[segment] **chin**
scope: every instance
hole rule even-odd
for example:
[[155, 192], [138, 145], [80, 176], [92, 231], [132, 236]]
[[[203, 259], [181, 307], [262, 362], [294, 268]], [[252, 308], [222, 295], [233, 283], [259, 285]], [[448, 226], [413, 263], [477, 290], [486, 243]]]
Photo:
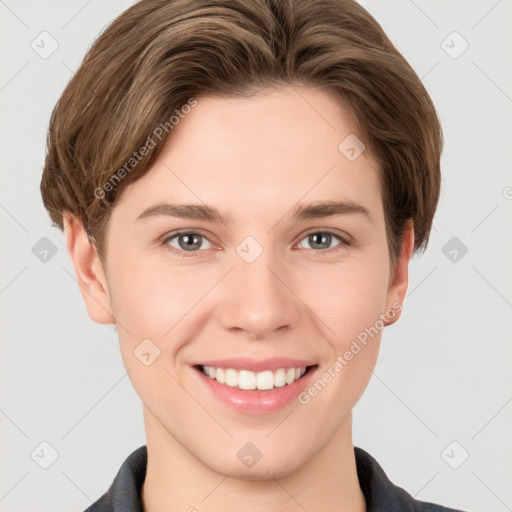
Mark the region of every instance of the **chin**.
[[236, 467], [236, 468], [229, 467], [221, 468], [211, 468], [223, 475], [229, 476], [231, 478], [248, 481], [269, 481], [277, 478], [281, 479], [287, 477], [293, 473], [299, 468], [288, 465], [281, 464], [277, 465], [263, 465], [259, 466], [259, 462], [257, 465], [251, 468]]
[[250, 467], [245, 466], [234, 453], [234, 464], [232, 459], [215, 460], [215, 462], [201, 458], [200, 462], [209, 467], [214, 471], [220, 474], [241, 480], [254, 481], [256, 480], [261, 481], [272, 480], [276, 478], [284, 478], [290, 475], [299, 469], [304, 462], [304, 458], [295, 457], [291, 458], [288, 451], [286, 459], [276, 459], [276, 457], [265, 457], [265, 455]]

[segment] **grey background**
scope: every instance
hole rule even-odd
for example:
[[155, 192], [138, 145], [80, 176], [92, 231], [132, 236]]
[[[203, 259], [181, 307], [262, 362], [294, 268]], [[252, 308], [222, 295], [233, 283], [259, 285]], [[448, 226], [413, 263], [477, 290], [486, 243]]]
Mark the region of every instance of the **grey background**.
[[[354, 443], [372, 453], [393, 481], [417, 498], [471, 511], [512, 511], [512, 441], [511, 330], [512, 288], [510, 266], [512, 259], [511, 215], [512, 205], [511, 145], [512, 105], [512, 60], [512, 0], [386, 0], [362, 1], [422, 78], [440, 113], [446, 141], [443, 159], [443, 189], [428, 250], [410, 263], [410, 284], [401, 320], [383, 332], [381, 355], [370, 384], [354, 411]], [[90, 44], [108, 22], [134, 2], [128, 1], [28, 1], [0, 0], [1, 64], [0, 68], [1, 152], [0, 223], [2, 232], [0, 286], [1, 341], [0, 402], [1, 457], [0, 511], [82, 511], [107, 490], [125, 457], [145, 442], [141, 404], [126, 375], [112, 326], [98, 325], [88, 318], [62, 234], [52, 226], [40, 198], [39, 186], [45, 150], [45, 137], [51, 110]], [[59, 45], [52, 55], [43, 59], [30, 45], [46, 30]], [[59, 456], [46, 470], [40, 466], [51, 462], [52, 448], [40, 444], [47, 441]], [[41, 262], [42, 250], [50, 244], [54, 247]]]

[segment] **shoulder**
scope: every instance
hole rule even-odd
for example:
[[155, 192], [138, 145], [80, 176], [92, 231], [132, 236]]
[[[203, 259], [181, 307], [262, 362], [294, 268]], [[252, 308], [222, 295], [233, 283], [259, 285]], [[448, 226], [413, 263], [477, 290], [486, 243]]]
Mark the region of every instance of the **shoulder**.
[[110, 512], [114, 511], [112, 500], [112, 496], [110, 490], [103, 494], [100, 498], [85, 510], [84, 512]]
[[142, 504], [140, 496], [142, 486], [146, 476], [147, 458], [147, 448], [145, 444], [132, 452], [123, 463], [108, 490], [96, 501], [87, 508], [84, 512], [114, 512], [130, 510], [130, 512], [143, 512]]
[[354, 447], [357, 471], [361, 489], [365, 497], [367, 504], [367, 512], [375, 512], [383, 510], [387, 512], [465, 512], [461, 510], [445, 507], [441, 505], [429, 502], [421, 501], [414, 499], [408, 492], [391, 482], [378, 462], [367, 452], [359, 447]]

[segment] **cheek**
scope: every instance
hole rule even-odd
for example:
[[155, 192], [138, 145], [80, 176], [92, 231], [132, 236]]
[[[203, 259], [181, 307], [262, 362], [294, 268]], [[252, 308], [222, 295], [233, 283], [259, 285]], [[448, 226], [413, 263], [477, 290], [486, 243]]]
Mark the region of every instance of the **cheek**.
[[[323, 285], [317, 279], [312, 279], [308, 286], [308, 304], [315, 305], [314, 310], [317, 314], [329, 328], [327, 332], [329, 337], [336, 348], [343, 349], [344, 345], [366, 328], [372, 326], [379, 318], [385, 307], [387, 292], [387, 284], [389, 276], [384, 265], [375, 263], [373, 259], [365, 259], [365, 260], [333, 268], [324, 274]], [[316, 281], [316, 286], [311, 285]]]
[[[323, 328], [328, 347], [324, 352], [323, 371], [304, 397], [304, 403], [311, 401], [312, 406], [315, 410], [314, 416], [336, 426], [358, 401], [370, 381], [378, 356], [382, 332], [384, 325], [382, 314], [385, 306], [388, 276], [383, 265], [374, 265], [369, 263], [350, 265], [329, 275], [329, 286], [323, 288], [317, 287], [309, 299], [316, 300], [317, 307], [313, 310], [328, 328]], [[329, 420], [324, 417], [328, 410]], [[332, 408], [334, 402], [336, 407]]]
[[[145, 402], [152, 403], [152, 398], [144, 394], [168, 385], [179, 396], [179, 388], [170, 375], [175, 373], [173, 361], [179, 366], [177, 359], [182, 356], [181, 348], [195, 335], [195, 331], [206, 321], [205, 297], [225, 271], [218, 268], [202, 269], [192, 266], [165, 265], [161, 262], [141, 264], [144, 258], [142, 254], [137, 257], [118, 259], [119, 263], [111, 274], [110, 282], [114, 293], [112, 304], [114, 315], [117, 321], [121, 355], [134, 387]], [[154, 359], [147, 367], [144, 363]], [[175, 375], [181, 380], [181, 374]], [[142, 356], [148, 352], [149, 356]]]
[[130, 332], [138, 335], [162, 338], [179, 320], [187, 315], [194, 315], [194, 308], [201, 299], [218, 279], [218, 269], [200, 270], [198, 265], [183, 266], [167, 264], [161, 260], [153, 262], [143, 254], [123, 259], [118, 259], [119, 263], [112, 275], [111, 282], [116, 295], [113, 304], [114, 314], [119, 321], [124, 324]]
[[162, 401], [167, 401], [177, 407], [180, 402], [179, 397], [184, 401], [183, 391], [173, 377], [179, 377], [171, 363], [174, 353], [179, 350], [179, 342], [171, 343], [173, 336], [186, 322], [188, 312], [193, 315], [193, 305], [197, 303], [200, 291], [191, 286], [190, 279], [186, 282], [187, 275], [174, 269], [170, 270], [149, 264], [141, 264], [144, 255], [119, 260], [115, 273], [111, 273], [112, 286], [115, 291], [113, 306], [114, 314], [119, 325], [118, 332], [121, 355], [130, 380], [141, 401], [153, 411], [168, 407]]

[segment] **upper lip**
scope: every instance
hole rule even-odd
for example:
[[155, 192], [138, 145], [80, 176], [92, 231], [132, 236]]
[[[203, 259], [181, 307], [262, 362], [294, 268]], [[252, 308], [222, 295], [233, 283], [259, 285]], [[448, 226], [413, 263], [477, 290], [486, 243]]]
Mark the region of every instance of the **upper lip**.
[[210, 360], [206, 360], [194, 363], [194, 367], [198, 365], [224, 368], [241, 369], [256, 372], [267, 370], [276, 370], [280, 368], [294, 368], [312, 366], [316, 364], [314, 361], [308, 360], [302, 360], [286, 357], [275, 357], [257, 360], [247, 357], [237, 357], [235, 358], [231, 358]]

